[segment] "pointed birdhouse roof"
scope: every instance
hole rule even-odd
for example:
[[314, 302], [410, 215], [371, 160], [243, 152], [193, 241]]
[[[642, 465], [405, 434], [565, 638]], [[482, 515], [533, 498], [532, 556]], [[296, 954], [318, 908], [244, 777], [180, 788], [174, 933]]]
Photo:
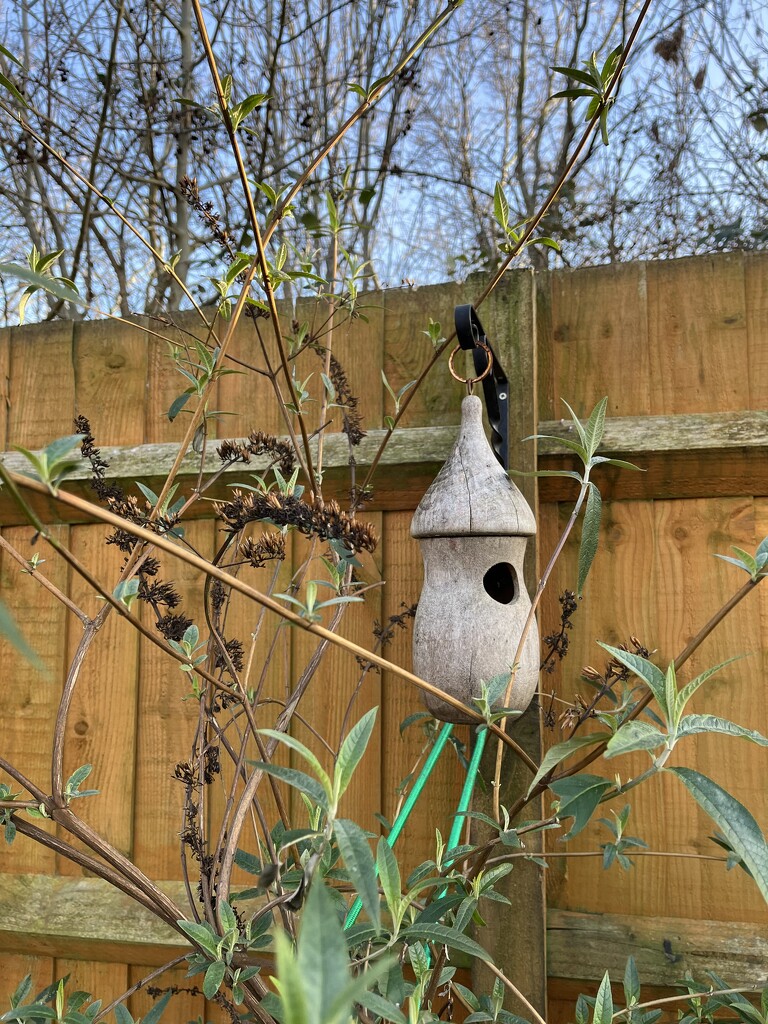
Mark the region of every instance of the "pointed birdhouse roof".
[[483, 431], [481, 399], [470, 394], [462, 401], [462, 419], [459, 433], [449, 457], [421, 501], [412, 520], [411, 533], [414, 538], [477, 535], [512, 536], [528, 536], [536, 534], [536, 524], [530, 506], [496, 459]]

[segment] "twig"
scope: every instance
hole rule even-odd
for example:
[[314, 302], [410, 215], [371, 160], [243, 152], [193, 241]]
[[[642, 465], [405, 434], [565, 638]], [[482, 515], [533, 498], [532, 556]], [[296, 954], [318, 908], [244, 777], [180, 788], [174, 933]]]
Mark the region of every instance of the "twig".
[[716, 996], [746, 993], [760, 992], [761, 988], [757, 986], [736, 988], [714, 990], [707, 990], [703, 992], [687, 993], [662, 998], [634, 1005], [615, 1012], [612, 1016], [612, 1020], [629, 1013], [633, 1013], [638, 1010], [687, 1000], [697, 996], [705, 996], [709, 998]]
[[504, 985], [526, 1008], [530, 1013], [537, 1024], [546, 1024], [545, 1020], [511, 980], [506, 977], [492, 962], [486, 960], [485, 965]]
[[[88, 518], [102, 521], [127, 532], [222, 582], [278, 615], [286, 621], [363, 659], [372, 663], [460, 710], [478, 723], [484, 722], [483, 716], [451, 695], [400, 666], [317, 624], [308, 621], [234, 576], [218, 568], [199, 556], [172, 543], [165, 538], [63, 490], [59, 490], [55, 497], [57, 501], [82, 513]], [[47, 486], [30, 478], [8, 471], [0, 463], [0, 475], [20, 488], [50, 497], [51, 492]], [[496, 724], [487, 727], [512, 749], [534, 774], [538, 767], [530, 756]]]
[[186, 960], [186, 954], [177, 957], [158, 968], [137, 982], [122, 994], [115, 999], [97, 1014], [92, 1020], [92, 1024], [97, 1024], [120, 1004], [125, 1002], [128, 998], [137, 992], [150, 982], [156, 979], [166, 972], [182, 963]]
[[[569, 178], [582, 152], [591, 138], [598, 124], [603, 108], [599, 107], [587, 126], [559, 177], [540, 207], [527, 224], [522, 236], [502, 262], [490, 281], [473, 302], [476, 309], [488, 298], [512, 263], [528, 243], [534, 232]], [[414, 384], [404, 396], [401, 405], [385, 435], [372, 461], [360, 491], [364, 494], [370, 483], [388, 442], [422, 383], [457, 335], [454, 330], [436, 350]], [[645, 0], [617, 64], [614, 75], [605, 92], [605, 100], [609, 99], [618, 84], [621, 74], [653, 0]]]

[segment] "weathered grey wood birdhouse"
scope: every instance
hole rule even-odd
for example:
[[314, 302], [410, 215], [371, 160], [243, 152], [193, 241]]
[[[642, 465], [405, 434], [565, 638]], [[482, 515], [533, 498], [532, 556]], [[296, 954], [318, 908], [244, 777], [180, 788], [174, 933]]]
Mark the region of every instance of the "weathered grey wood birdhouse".
[[[411, 535], [420, 541], [425, 577], [414, 625], [414, 672], [474, 709], [472, 699], [480, 695], [482, 683], [511, 670], [531, 603], [523, 578], [523, 562], [528, 537], [536, 533], [535, 519], [529, 505], [494, 456], [483, 431], [481, 399], [470, 394], [462, 401], [462, 420], [459, 434], [449, 457], [418, 506], [411, 525]], [[527, 637], [508, 707], [522, 711], [529, 705], [537, 686], [539, 670], [539, 634], [535, 622]], [[426, 707], [435, 717], [448, 722], [469, 722], [469, 716], [430, 694], [425, 694]]]

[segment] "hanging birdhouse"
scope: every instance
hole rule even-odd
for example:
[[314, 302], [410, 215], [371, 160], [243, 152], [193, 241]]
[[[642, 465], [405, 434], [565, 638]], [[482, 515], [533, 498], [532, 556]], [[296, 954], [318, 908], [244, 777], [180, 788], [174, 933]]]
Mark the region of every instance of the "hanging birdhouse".
[[[473, 698], [480, 696], [482, 682], [511, 671], [531, 604], [522, 574], [527, 539], [536, 533], [535, 519], [528, 503], [496, 459], [483, 431], [481, 399], [471, 394], [463, 399], [461, 427], [450, 456], [417, 507], [410, 532], [419, 541], [424, 563], [424, 583], [414, 624], [414, 672], [474, 710]], [[521, 712], [529, 705], [537, 686], [539, 670], [539, 634], [534, 622], [525, 642], [508, 706]], [[473, 719], [433, 695], [425, 694], [426, 707], [436, 717], [447, 722], [468, 722]]]

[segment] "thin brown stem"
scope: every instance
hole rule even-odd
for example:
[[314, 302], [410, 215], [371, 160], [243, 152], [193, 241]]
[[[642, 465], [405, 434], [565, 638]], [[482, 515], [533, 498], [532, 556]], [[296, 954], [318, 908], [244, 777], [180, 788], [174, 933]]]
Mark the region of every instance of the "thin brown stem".
[[526, 1008], [531, 1015], [534, 1021], [538, 1024], [546, 1024], [545, 1020], [511, 980], [506, 977], [492, 962], [487, 961], [485, 965], [504, 985]]
[[[191, 0], [211, 77], [229, 139], [230, 149], [234, 158], [247, 207], [250, 225], [252, 229], [257, 252], [251, 263], [237, 305], [230, 322], [227, 338], [233, 331], [244, 305], [253, 275], [257, 267], [260, 272], [281, 364], [288, 388], [293, 390], [292, 378], [283, 341], [279, 317], [261, 230], [253, 199], [253, 195], [237, 137], [230, 115], [221, 80], [199, 0]], [[307, 431], [303, 415], [299, 409], [297, 417], [302, 438], [304, 457], [303, 466], [311, 493], [319, 496]]]
[[85, 624], [89, 621], [88, 616], [64, 593], [17, 551], [4, 537], [0, 534], [0, 547], [22, 566], [24, 572], [37, 582]]
[[[704, 641], [733, 609], [757, 586], [763, 577], [749, 580], [722, 606], [714, 614], [673, 661], [676, 669], [680, 668], [695, 652]], [[528, 796], [520, 798], [510, 812], [515, 816], [528, 803], [544, 793], [551, 782], [574, 775], [582, 771], [603, 754], [607, 744], [603, 741], [575, 764], [556, 773], [554, 769], [541, 779]], [[635, 705], [627, 720], [636, 719], [651, 702], [654, 695], [649, 691]]]
[[[576, 502], [563, 531], [540, 579], [518, 644], [504, 698], [504, 706], [509, 706], [512, 691], [516, 677], [519, 663], [529, 634], [535, 622], [535, 615], [551, 574], [562, 552], [576, 522], [582, 505], [588, 490], [588, 471], [585, 471], [585, 476]], [[497, 745], [493, 787], [493, 811], [495, 819], [500, 820], [500, 782], [503, 753], [502, 741], [498, 741]], [[507, 719], [502, 721], [502, 727], [506, 732]]]
[[[589, 122], [552, 188], [532, 218], [527, 222], [524, 232], [487, 284], [474, 301], [475, 308], [479, 308], [494, 290], [512, 263], [527, 245], [547, 212], [572, 174], [581, 155], [589, 143], [599, 123], [603, 108], [599, 108]], [[454, 330], [437, 349], [418, 377], [415, 384], [403, 397], [400, 408], [379, 446], [361, 488], [361, 493], [365, 493], [371, 481], [390, 438], [425, 379], [457, 335]], [[605, 100], [609, 100], [617, 87], [622, 73], [653, 0], [645, 0], [620, 57], [613, 77], [605, 92]]]
[[153, 971], [138, 981], [122, 994], [115, 999], [97, 1014], [93, 1019], [92, 1024], [96, 1024], [103, 1019], [120, 1004], [125, 1002], [130, 997], [147, 985], [186, 960], [186, 954], [182, 954]]
[[[463, 704], [453, 696], [400, 666], [313, 622], [308, 621], [231, 574], [220, 569], [199, 556], [172, 543], [167, 539], [78, 497], [61, 490], [56, 495], [57, 501], [78, 511], [89, 519], [95, 519], [119, 528], [209, 575], [273, 612], [289, 623], [345, 650], [349, 653], [372, 663], [460, 710], [479, 724], [485, 720], [477, 711]], [[0, 463], [0, 477], [7, 479], [16, 487], [50, 497], [50, 490], [42, 483], [8, 471]], [[538, 770], [536, 764], [524, 750], [495, 724], [490, 724], [488, 729], [501, 738], [534, 773]]]

